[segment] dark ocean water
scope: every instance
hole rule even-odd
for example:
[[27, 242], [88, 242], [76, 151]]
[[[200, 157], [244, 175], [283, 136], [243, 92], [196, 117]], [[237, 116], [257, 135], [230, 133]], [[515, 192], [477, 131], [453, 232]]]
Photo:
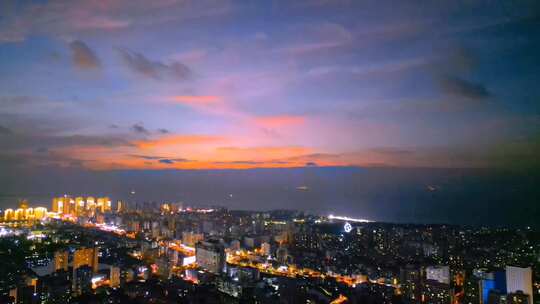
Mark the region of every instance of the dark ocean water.
[[177, 170], [145, 171], [134, 170], [120, 171], [36, 170], [20, 173], [15, 176], [0, 173], [0, 208], [16, 207], [18, 199], [27, 198], [31, 205], [45, 205], [49, 208], [51, 198], [62, 194], [99, 196], [106, 195], [115, 200], [126, 200], [131, 203], [140, 202], [182, 202], [186, 205], [218, 205], [233, 209], [267, 210], [274, 209], [296, 209], [314, 213], [344, 215], [391, 222], [434, 223], [518, 226], [540, 226], [540, 173], [477, 169], [406, 169], [390, 168], [314, 167], [316, 168], [182, 171]]

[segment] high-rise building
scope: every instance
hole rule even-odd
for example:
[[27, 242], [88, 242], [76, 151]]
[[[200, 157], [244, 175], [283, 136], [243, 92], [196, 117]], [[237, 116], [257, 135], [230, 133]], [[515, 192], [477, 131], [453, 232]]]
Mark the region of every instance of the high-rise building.
[[120, 286], [120, 268], [115, 266], [111, 266], [110, 269], [110, 286], [111, 288], [115, 288]]
[[482, 279], [480, 280], [479, 281], [479, 293], [480, 291], [479, 302], [481, 304], [486, 304], [488, 303], [489, 295], [490, 291], [495, 289], [495, 280], [491, 279]]
[[172, 263], [168, 258], [167, 256], [162, 256], [156, 260], [156, 264], [158, 268], [157, 272], [159, 277], [163, 279], [168, 279], [170, 278], [172, 274], [171, 269], [172, 271]]
[[90, 292], [92, 287], [92, 280], [93, 272], [92, 267], [85, 265], [74, 270], [73, 281], [73, 285], [72, 289], [75, 294], [79, 295]]
[[7, 221], [12, 221], [14, 218], [14, 213], [13, 209], [9, 209], [11, 208], [4, 210], [4, 220]]
[[532, 271], [530, 267], [526, 268], [515, 267], [511, 266], [506, 266], [506, 283], [507, 287], [506, 289], [508, 294], [515, 293], [520, 291], [529, 297], [529, 303], [533, 303], [532, 275]]
[[196, 260], [199, 266], [208, 271], [212, 273], [219, 274], [224, 270], [225, 264], [225, 253], [224, 246], [216, 240], [211, 240], [209, 241], [202, 241], [196, 244]]
[[112, 208], [112, 204], [110, 199], [107, 197], [99, 197], [101, 198], [97, 198], [96, 204], [96, 208], [102, 213], [110, 212]]
[[264, 241], [261, 245], [261, 253], [267, 256], [270, 255], [271, 255], [271, 245], [269, 243], [265, 242]]
[[432, 280], [436, 281], [440, 283], [449, 284], [450, 282], [450, 273], [449, 266], [429, 266], [431, 267], [426, 267], [426, 279], [428, 280]]
[[78, 217], [79, 216], [83, 214], [84, 214], [85, 206], [85, 201], [83, 197], [76, 197], [75, 200], [75, 213]]
[[87, 197], [85, 207], [86, 212], [88, 212], [92, 216], [95, 211], [96, 204], [95, 203], [95, 198], [93, 197]]
[[47, 217], [47, 209], [43, 207], [37, 207], [33, 209], [34, 219], [39, 220], [43, 219]]
[[27, 200], [23, 199], [24, 200], [20, 200], [19, 203], [19, 208], [24, 209], [28, 209], [29, 207], [29, 205]]
[[421, 291], [422, 274], [422, 270], [418, 267], [411, 265], [407, 265], [401, 269], [400, 274], [401, 272], [401, 291], [405, 299], [410, 299], [414, 303], [420, 299]]
[[54, 272], [53, 274], [44, 276], [45, 277], [40, 278], [41, 284], [41, 303], [69, 303], [71, 299], [71, 291], [72, 285], [69, 280], [69, 276], [67, 272], [60, 271], [58, 272]]
[[99, 247], [95, 247], [93, 248], [85, 248], [79, 249], [74, 252], [73, 261], [73, 266], [74, 272], [78, 268], [85, 266], [90, 266], [93, 271], [97, 273], [98, 267], [98, 261]]
[[182, 242], [184, 245], [191, 246], [195, 246], [196, 243], [203, 240], [204, 239], [204, 235], [200, 233], [188, 232], [184, 231], [182, 234]]
[[439, 304], [447, 304], [451, 303], [451, 300], [453, 296], [453, 293], [450, 285], [433, 280], [427, 280], [424, 284], [421, 299], [422, 303]]
[[68, 251], [56, 251], [54, 255], [54, 270], [57, 271], [62, 270], [67, 271], [68, 269]]
[[63, 199], [61, 198], [53, 198], [52, 204], [51, 207], [52, 211], [58, 213], [62, 213], [63, 211]]
[[117, 213], [121, 213], [126, 211], [126, 207], [125, 202], [119, 200], [118, 202], [117, 200]]
[[76, 209], [76, 204], [74, 199], [69, 196], [65, 195], [66, 196], [53, 198], [52, 205], [52, 211], [57, 213], [64, 214], [70, 214], [70, 213], [75, 211]]

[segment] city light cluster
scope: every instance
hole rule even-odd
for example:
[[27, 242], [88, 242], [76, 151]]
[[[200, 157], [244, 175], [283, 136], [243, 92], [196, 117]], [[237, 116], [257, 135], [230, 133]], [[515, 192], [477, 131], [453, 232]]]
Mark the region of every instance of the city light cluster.
[[90, 196], [86, 198], [80, 197], [73, 198], [67, 195], [62, 196], [64, 197], [59, 197], [53, 198], [52, 205], [52, 211], [61, 214], [71, 214], [77, 216], [85, 215], [89, 216], [93, 216], [97, 210], [102, 213], [110, 212], [112, 209], [112, 204], [111, 200], [107, 197], [101, 197], [95, 198]]

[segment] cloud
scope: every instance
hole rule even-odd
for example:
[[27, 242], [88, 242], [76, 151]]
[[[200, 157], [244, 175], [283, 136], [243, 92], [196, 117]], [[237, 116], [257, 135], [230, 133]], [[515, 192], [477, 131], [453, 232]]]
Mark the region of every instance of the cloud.
[[13, 133], [12, 130], [6, 127], [0, 125], [0, 135], [9, 135]]
[[154, 61], [149, 59], [140, 53], [135, 52], [125, 49], [119, 49], [120, 54], [127, 66], [134, 72], [149, 78], [157, 80], [161, 80], [167, 78], [171, 78], [179, 80], [186, 80], [191, 78], [193, 74], [190, 68], [183, 64], [177, 61], [173, 61], [169, 65], [159, 61]]
[[158, 132], [158, 133], [162, 134], [166, 134], [170, 133], [169, 130], [162, 128], [161, 128], [157, 130]]
[[341, 47], [352, 42], [354, 37], [350, 31], [340, 24], [326, 22], [321, 24], [306, 26], [299, 28], [299, 33], [303, 38], [300, 43], [297, 43], [276, 49], [278, 52], [296, 55], [305, 55], [309, 53], [318, 52]]
[[216, 161], [212, 162], [213, 164], [220, 165], [245, 165], [249, 166], [253, 165], [254, 166], [258, 166], [262, 165], [264, 168], [264, 165], [285, 165], [290, 163], [286, 161], [277, 160], [259, 161], [242, 160], [238, 160], [236, 161]]
[[101, 62], [94, 52], [94, 51], [89, 48], [84, 42], [78, 40], [74, 40], [69, 45], [71, 49], [72, 56], [73, 62], [77, 67], [84, 69], [93, 69], [101, 67]]
[[112, 30], [116, 30], [128, 27], [131, 23], [129, 20], [113, 18], [109, 16], [88, 16], [87, 18], [83, 18], [77, 19], [72, 22], [74, 28], [82, 30], [87, 29]]
[[191, 1], [157, 0], [153, 1], [125, 0], [112, 1], [76, 0], [72, 1], [31, 1], [27, 2], [9, 1], [0, 1], [0, 43], [9, 42], [22, 42], [30, 35], [51, 36], [56, 38], [69, 37], [76, 37], [88, 33], [93, 34], [97, 32], [101, 34], [106, 31], [123, 31], [133, 28], [175, 22], [179, 22], [183, 25], [197, 18], [209, 18], [230, 13], [233, 7], [229, 1]]
[[130, 157], [142, 159], [149, 160], [157, 160], [165, 158], [166, 157], [156, 156], [139, 155], [131, 154], [133, 155], [129, 155]]
[[254, 120], [256, 124], [262, 127], [271, 129], [280, 127], [289, 126], [301, 125], [305, 123], [306, 118], [302, 116], [286, 115], [279, 115], [275, 116], [264, 116], [256, 117]]
[[469, 72], [475, 69], [479, 65], [479, 60], [477, 56], [469, 49], [463, 47], [459, 47], [451, 54], [447, 63], [448, 67], [447, 68], [454, 71], [459, 72]]
[[161, 159], [157, 162], [165, 164], [173, 164], [174, 162], [173, 160], [167, 159]]
[[184, 158], [164, 157], [162, 156], [142, 155], [134, 154], [130, 154], [129, 157], [147, 160], [165, 160], [173, 162], [188, 162], [191, 160]]
[[168, 99], [174, 103], [177, 103], [191, 105], [211, 105], [216, 104], [222, 102], [222, 98], [218, 96], [206, 95], [179, 95], [177, 96], [173, 96]]
[[136, 124], [134, 124], [131, 128], [132, 131], [138, 134], [142, 134], [147, 135], [151, 133], [141, 124], [139, 123]]
[[405, 149], [393, 147], [381, 147], [377, 148], [373, 148], [368, 151], [384, 155], [401, 156], [410, 155], [415, 152], [408, 149]]
[[453, 76], [447, 76], [443, 77], [438, 80], [443, 91], [447, 93], [455, 96], [478, 100], [487, 98], [492, 95], [484, 85]]
[[304, 165], [307, 167], [316, 167], [319, 165], [315, 162], [308, 162]]
[[146, 149], [157, 148], [165, 146], [190, 145], [204, 144], [223, 140], [223, 138], [217, 136], [197, 135], [174, 135], [170, 136], [167, 136], [156, 139], [150, 140], [140, 140], [133, 143], [141, 149]]
[[123, 138], [106, 136], [70, 135], [66, 136], [40, 130], [33, 133], [29, 133], [22, 131], [17, 132], [10, 136], [6, 136], [2, 138], [2, 153], [6, 156], [11, 156], [15, 157], [19, 160], [17, 164], [31, 167], [35, 167], [51, 165], [65, 167], [73, 167], [74, 163], [78, 166], [92, 162], [94, 157], [99, 153], [109, 152], [118, 149], [130, 149], [132, 145]]
[[310, 148], [298, 146], [257, 146], [253, 147], [219, 147], [215, 149], [219, 154], [219, 159], [227, 160], [230, 159], [248, 159], [256, 161], [283, 160], [285, 161], [293, 157], [308, 154], [312, 151]]

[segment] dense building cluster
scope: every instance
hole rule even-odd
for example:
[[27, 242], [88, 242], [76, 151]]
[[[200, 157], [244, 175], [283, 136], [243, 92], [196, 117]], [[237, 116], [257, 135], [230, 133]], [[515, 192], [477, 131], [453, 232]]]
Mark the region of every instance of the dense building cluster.
[[163, 203], [128, 204], [121, 202], [113, 209], [109, 198], [73, 198], [66, 196], [53, 199], [52, 208], [55, 215], [39, 221], [11, 218], [3, 223], [0, 241], [0, 302], [19, 303], [241, 303], [443, 303], [453, 304], [539, 303], [540, 234], [528, 227], [520, 229], [379, 223], [345, 217], [309, 215], [302, 212], [282, 210], [263, 212], [239, 211], [216, 208], [193, 208], [180, 204]]

